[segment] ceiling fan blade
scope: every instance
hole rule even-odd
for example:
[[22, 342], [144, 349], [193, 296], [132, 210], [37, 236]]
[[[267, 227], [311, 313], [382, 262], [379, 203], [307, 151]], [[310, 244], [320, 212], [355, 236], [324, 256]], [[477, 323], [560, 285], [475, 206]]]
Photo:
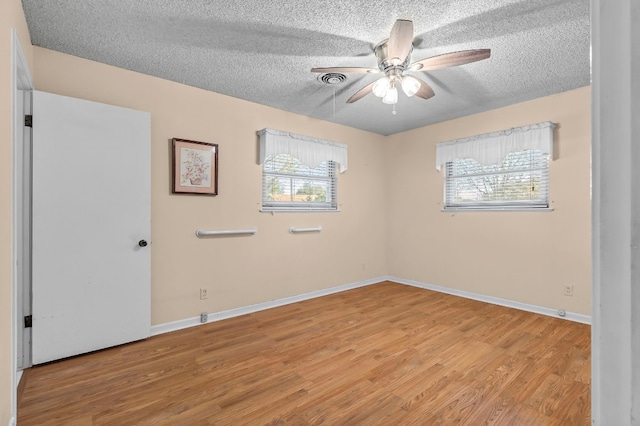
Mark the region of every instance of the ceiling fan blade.
[[376, 80], [358, 91], [347, 100], [347, 103], [353, 103], [359, 100], [372, 91], [373, 85], [378, 81]]
[[328, 67], [326, 68], [312, 68], [310, 72], [319, 73], [378, 73], [381, 71], [376, 68], [369, 68], [347, 67]]
[[416, 94], [414, 95], [423, 99], [428, 99], [434, 96], [435, 96], [435, 92], [433, 90], [427, 83], [422, 80], [418, 78], [416, 78], [420, 83], [420, 88]]
[[388, 42], [388, 57], [394, 65], [399, 65], [403, 63], [411, 51], [412, 46], [414, 29], [413, 26], [413, 22], [409, 20], [397, 19], [392, 28]]
[[407, 68], [414, 71], [429, 71], [449, 67], [461, 65], [486, 59], [490, 57], [491, 51], [490, 49], [477, 49], [473, 50], [469, 50], [453, 52], [431, 57], [420, 61], [415, 62]]

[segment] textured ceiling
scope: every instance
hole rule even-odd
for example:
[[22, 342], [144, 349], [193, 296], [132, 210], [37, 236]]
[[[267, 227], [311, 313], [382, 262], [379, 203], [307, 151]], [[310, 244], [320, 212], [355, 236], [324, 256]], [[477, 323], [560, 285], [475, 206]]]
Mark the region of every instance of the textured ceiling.
[[[589, 85], [590, 81], [590, 41], [589, 0], [369, 0], [345, 1], [315, 0], [22, 0], [33, 44], [50, 49], [293, 112], [385, 135]], [[414, 72], [433, 87], [437, 96], [427, 100], [401, 95], [393, 116], [392, 108], [371, 94], [353, 104], [345, 104], [351, 95], [381, 75], [349, 74], [345, 82], [334, 86], [320, 82], [310, 68], [342, 66], [377, 67], [372, 48], [379, 42], [387, 38], [395, 19], [412, 19], [415, 30], [413, 61], [452, 51], [483, 48], [492, 49], [491, 58], [470, 64], [427, 72]]]

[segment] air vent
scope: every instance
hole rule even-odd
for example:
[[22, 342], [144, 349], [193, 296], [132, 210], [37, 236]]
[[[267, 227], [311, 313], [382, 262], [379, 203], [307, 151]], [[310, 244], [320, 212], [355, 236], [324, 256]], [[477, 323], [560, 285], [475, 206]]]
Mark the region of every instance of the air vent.
[[327, 73], [319, 76], [317, 79], [323, 83], [330, 85], [336, 85], [341, 83], [345, 81], [347, 77], [343, 74], [339, 73]]

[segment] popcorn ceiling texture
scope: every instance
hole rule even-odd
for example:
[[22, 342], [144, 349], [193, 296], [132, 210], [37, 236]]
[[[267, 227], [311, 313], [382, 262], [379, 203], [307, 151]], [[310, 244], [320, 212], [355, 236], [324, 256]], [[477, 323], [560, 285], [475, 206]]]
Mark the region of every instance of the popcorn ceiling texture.
[[[220, 1], [202, 0], [23, 0], [23, 6], [34, 45], [289, 111], [386, 135], [590, 85], [590, 36], [589, 0], [398, 0], [393, 2], [377, 0], [339, 1], [265, 0]], [[380, 75], [348, 74], [345, 82], [337, 85], [325, 85], [309, 70], [314, 67], [352, 66], [377, 67], [373, 47], [388, 36], [394, 21], [399, 18], [413, 20], [415, 31], [413, 61], [456, 50], [491, 48], [491, 59], [457, 67], [413, 74], [428, 81], [437, 95], [429, 100], [408, 98], [401, 93], [393, 116], [392, 107], [371, 94], [353, 104], [345, 104], [350, 96]]]

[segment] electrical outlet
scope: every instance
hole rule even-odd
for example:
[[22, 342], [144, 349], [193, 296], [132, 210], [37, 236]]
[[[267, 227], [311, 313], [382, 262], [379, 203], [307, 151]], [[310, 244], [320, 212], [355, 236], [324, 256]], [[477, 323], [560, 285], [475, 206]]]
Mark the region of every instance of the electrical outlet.
[[206, 288], [201, 288], [200, 291], [200, 299], [203, 300], [208, 298], [208, 293]]
[[564, 285], [564, 295], [567, 296], [573, 296], [573, 285]]

